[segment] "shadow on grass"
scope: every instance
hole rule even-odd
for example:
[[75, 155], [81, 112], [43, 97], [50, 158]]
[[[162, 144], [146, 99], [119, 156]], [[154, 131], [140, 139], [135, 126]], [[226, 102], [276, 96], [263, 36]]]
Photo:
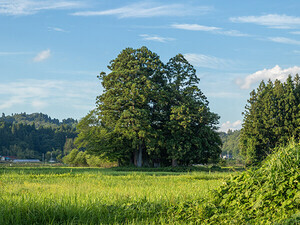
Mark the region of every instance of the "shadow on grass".
[[165, 202], [157, 203], [149, 202], [145, 199], [141, 199], [140, 201], [132, 202], [120, 202], [117, 204], [105, 204], [98, 202], [80, 206], [76, 205], [76, 202], [68, 203], [67, 201], [58, 203], [46, 201], [42, 203], [28, 202], [21, 204], [12, 205], [10, 201], [0, 207], [0, 224], [28, 225], [35, 224], [158, 224], [162, 223], [173, 224], [185, 224], [186, 222], [194, 224], [196, 218], [199, 217], [198, 212], [201, 201], [171, 203]]
[[175, 172], [179, 173], [196, 172], [230, 172], [245, 171], [244, 167], [224, 167], [216, 166], [212, 165], [214, 166], [197, 166], [179, 167], [181, 166], [175, 167], [158, 167], [160, 168], [143, 167], [139, 168], [135, 167], [118, 167], [110, 168], [111, 171], [115, 171], [140, 172]]
[[233, 172], [237, 172], [245, 170], [243, 167], [230, 167], [208, 166], [201, 166], [179, 167], [164, 167], [156, 168], [144, 167], [140, 168], [134, 167], [123, 167], [101, 168], [79, 167], [19, 167], [8, 167], [0, 167], [0, 174], [8, 174], [13, 173], [22, 175], [31, 174], [35, 175], [46, 174], [64, 174], [68, 173], [73, 174], [86, 174], [84, 173], [93, 174], [99, 174], [115, 176], [124, 176], [129, 175], [133, 173], [138, 174], [161, 176], [174, 175], [184, 174], [192, 172], [203, 172], [212, 173], [216, 172], [223, 173]]

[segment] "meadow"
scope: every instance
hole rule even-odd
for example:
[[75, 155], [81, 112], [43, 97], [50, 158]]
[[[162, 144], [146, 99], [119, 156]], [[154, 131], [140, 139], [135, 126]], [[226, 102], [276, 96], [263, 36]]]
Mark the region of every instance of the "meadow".
[[12, 166], [0, 167], [0, 225], [47, 224], [265, 224], [278, 224], [285, 225], [300, 224], [300, 145], [292, 142], [288, 146], [275, 149], [273, 154], [269, 155], [259, 166], [250, 168], [245, 171], [239, 172], [216, 166], [212, 167], [174, 168], [86, 168], [58, 167], [32, 167]]
[[0, 167], [0, 224], [128, 224], [190, 224], [201, 223], [197, 220], [201, 217], [203, 203], [209, 195], [210, 191], [215, 189], [224, 183], [224, 179], [234, 172], [213, 172], [209, 171], [177, 172], [158, 170], [131, 170], [124, 169], [119, 171], [115, 169], [93, 168], [47, 167]]

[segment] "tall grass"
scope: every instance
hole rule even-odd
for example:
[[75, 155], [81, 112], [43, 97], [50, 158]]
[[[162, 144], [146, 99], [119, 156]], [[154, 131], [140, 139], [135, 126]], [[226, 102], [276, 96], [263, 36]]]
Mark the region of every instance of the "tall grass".
[[228, 173], [217, 173], [195, 172], [188, 173], [162, 172], [137, 172], [115, 171], [108, 169], [86, 168], [6, 168], [0, 168], [0, 224], [194, 224], [197, 219], [203, 200], [207, 195], [209, 191], [216, 188], [221, 184]]
[[[144, 169], [134, 170], [130, 168], [117, 169], [44, 167], [36, 168], [23, 167], [14, 168], [8, 167], [0, 168], [0, 224], [111, 224], [300, 224], [300, 145], [292, 143], [285, 148], [281, 148], [267, 158], [260, 167], [230, 176], [228, 172], [202, 172], [196, 171], [190, 172], [178, 172], [167, 169], [160, 171], [156, 169]], [[185, 170], [190, 171], [190, 167]]]

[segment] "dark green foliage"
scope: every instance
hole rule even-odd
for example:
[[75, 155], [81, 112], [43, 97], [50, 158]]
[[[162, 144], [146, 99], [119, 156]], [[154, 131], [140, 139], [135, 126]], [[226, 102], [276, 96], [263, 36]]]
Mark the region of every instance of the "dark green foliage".
[[207, 221], [213, 224], [273, 224], [276, 222], [287, 221], [282, 224], [289, 224], [288, 221], [297, 221], [296, 212], [299, 216], [300, 204], [300, 145], [291, 143], [288, 147], [278, 149], [264, 161], [259, 169], [252, 169], [233, 177], [224, 184], [221, 188], [214, 192], [213, 199], [207, 206], [206, 211], [211, 213]]
[[[210, 165], [212, 166], [184, 166], [170, 167], [172, 166], [166, 167], [161, 167], [157, 168], [151, 167], [143, 167], [139, 168], [131, 166], [129, 167], [115, 167], [110, 169], [113, 171], [119, 171], [130, 172], [128, 171], [137, 172], [162, 172], [160, 173], [167, 172], [179, 172], [177, 173], [186, 172], [208, 172], [208, 174], [216, 172], [221, 172], [225, 173], [232, 172], [242, 171], [246, 170], [242, 167], [222, 167], [214, 165]], [[211, 178], [207, 178], [208, 181]]]
[[[159, 56], [143, 47], [136, 50], [129, 48], [122, 51], [116, 59], [112, 60], [109, 67], [111, 73], [107, 74], [101, 73], [100, 77], [104, 89], [104, 93], [97, 97], [97, 110], [99, 113], [102, 128], [106, 130], [106, 134], [113, 143], [115, 139], [129, 140], [130, 145], [128, 150], [124, 147], [125, 151], [129, 151], [132, 156], [132, 162], [138, 166], [142, 166], [142, 159], [146, 160], [145, 155], [147, 154], [146, 150], [146, 146], [157, 134], [155, 129], [151, 126], [152, 112], [156, 104], [157, 92], [163, 79], [161, 72], [163, 65], [159, 59]], [[123, 155], [129, 155], [123, 153], [124, 150], [120, 148], [115, 148], [113, 152]]]
[[209, 159], [213, 160], [218, 158], [220, 151], [219, 147], [221, 144], [220, 139], [216, 131], [215, 125], [218, 123], [219, 116], [209, 111], [208, 102], [206, 98], [197, 85], [200, 81], [196, 75], [196, 71], [181, 54], [180, 54], [170, 59], [166, 66], [168, 81], [164, 90], [167, 96], [164, 100], [166, 118], [163, 127], [167, 153], [172, 160], [184, 165], [189, 165], [195, 163], [207, 163]]
[[272, 152], [272, 149], [281, 145], [286, 145], [292, 136], [295, 140], [299, 140], [300, 118], [300, 97], [299, 76], [296, 75], [293, 81], [290, 75], [284, 84], [277, 80], [274, 83], [270, 81], [266, 84], [262, 81], [259, 87], [251, 92], [244, 114], [244, 120], [240, 138], [241, 152], [248, 164], [255, 164], [263, 159]]
[[[48, 153], [47, 158], [52, 151], [54, 154], [54, 158], [61, 154], [67, 138], [74, 139], [77, 135], [75, 128], [69, 125], [61, 123], [56, 119], [52, 119], [46, 115], [42, 114], [33, 114], [29, 115], [25, 114], [16, 114], [12, 116], [7, 117], [3, 115], [0, 120], [0, 155], [9, 156], [15, 156], [19, 158], [35, 158], [42, 159], [42, 154]], [[35, 125], [39, 124], [39, 126]]]
[[87, 150], [91, 154], [97, 155], [104, 159], [110, 159], [110, 161], [118, 161], [119, 165], [126, 164], [126, 162], [130, 161], [131, 153], [130, 149], [131, 143], [125, 138], [118, 134], [113, 132], [109, 132], [102, 126], [97, 118], [96, 110], [92, 111], [80, 121], [77, 127], [78, 131], [79, 131], [78, 138], [76, 138], [75, 143], [79, 149], [83, 149]]
[[198, 87], [199, 81], [195, 70], [181, 54], [174, 57], [165, 65], [160, 61], [159, 56], [146, 48], [137, 49], [127, 48], [120, 53], [116, 59], [112, 60], [108, 68], [112, 71], [108, 74], [102, 72], [99, 77], [104, 88], [103, 94], [97, 97], [97, 107], [78, 123], [79, 136], [76, 142], [79, 148], [85, 148], [89, 152], [111, 160], [116, 160], [121, 165], [133, 164], [137, 166], [170, 165], [189, 165], [195, 163], [205, 163], [219, 159], [221, 141], [216, 130], [219, 116], [211, 112], [206, 98]]

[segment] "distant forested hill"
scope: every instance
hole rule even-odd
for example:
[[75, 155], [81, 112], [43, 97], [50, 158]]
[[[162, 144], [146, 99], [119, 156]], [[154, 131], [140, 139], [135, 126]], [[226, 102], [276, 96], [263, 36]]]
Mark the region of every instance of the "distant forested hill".
[[6, 114], [2, 113], [2, 117], [0, 117], [0, 122], [6, 122], [16, 124], [21, 123], [29, 125], [35, 124], [35, 128], [36, 126], [37, 128], [41, 126], [48, 127], [57, 127], [64, 124], [64, 125], [68, 125], [74, 127], [75, 127], [78, 122], [77, 120], [71, 118], [65, 119], [64, 119], [60, 122], [58, 119], [52, 118], [46, 114], [40, 113], [35, 113], [29, 114], [23, 113], [8, 115], [4, 115]]
[[222, 154], [225, 155], [228, 153], [234, 157], [235, 158], [240, 158], [240, 152], [239, 143], [241, 130], [231, 131], [230, 129], [227, 133], [223, 132], [220, 133], [220, 136], [223, 144], [222, 149]]
[[61, 122], [57, 119], [53, 119], [46, 114], [38, 113], [30, 114], [23, 113], [19, 114], [15, 114], [8, 116], [3, 115], [0, 118], [0, 155], [10, 156], [14, 156], [18, 158], [37, 158], [41, 159], [43, 154], [54, 151], [63, 154], [64, 147], [67, 141], [73, 140], [77, 135], [76, 128], [77, 120], [71, 119], [66, 119]]

